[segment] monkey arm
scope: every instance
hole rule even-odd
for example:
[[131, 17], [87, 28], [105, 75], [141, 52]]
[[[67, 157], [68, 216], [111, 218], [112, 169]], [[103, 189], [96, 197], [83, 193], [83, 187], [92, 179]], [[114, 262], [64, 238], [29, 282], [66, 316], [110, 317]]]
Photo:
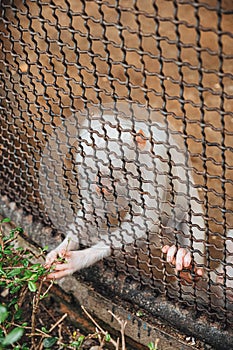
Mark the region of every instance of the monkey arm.
[[56, 263], [53, 267], [52, 272], [48, 275], [48, 279], [58, 279], [74, 273], [74, 272], [90, 266], [97, 262], [105, 257], [108, 257], [111, 253], [111, 249], [107, 246], [100, 242], [92, 247], [81, 250], [71, 251], [64, 251], [62, 257], [65, 262], [63, 263]]

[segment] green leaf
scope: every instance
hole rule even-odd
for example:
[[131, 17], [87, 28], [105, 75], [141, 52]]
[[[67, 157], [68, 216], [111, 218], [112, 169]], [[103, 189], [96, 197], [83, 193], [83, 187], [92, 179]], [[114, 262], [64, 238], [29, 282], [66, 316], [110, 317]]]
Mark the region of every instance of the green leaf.
[[154, 343], [155, 342], [150, 342], [148, 345], [149, 350], [157, 350], [157, 348]]
[[16, 227], [16, 228], [11, 230], [11, 233], [15, 233], [15, 232], [19, 233], [23, 233], [25, 231], [20, 227]]
[[21, 328], [14, 328], [5, 338], [2, 342], [2, 345], [5, 346], [11, 345], [19, 340], [22, 336], [24, 332], [25, 331]]
[[40, 265], [42, 264], [38, 263], [31, 266], [32, 271], [33, 270], [36, 270], [40, 268], [42, 266]]
[[13, 287], [13, 285], [10, 289], [10, 294], [14, 294], [18, 292], [21, 288], [22, 287], [20, 284], [19, 285], [17, 281], [17, 285]]
[[12, 255], [13, 253], [13, 251], [12, 250], [7, 248], [8, 249], [6, 249], [2, 252], [6, 255]]
[[14, 320], [21, 320], [22, 316], [22, 309], [18, 309], [20, 310], [17, 310], [14, 316]]
[[30, 350], [30, 348], [26, 345], [28, 344], [23, 344], [21, 348], [21, 350]]
[[10, 271], [7, 275], [8, 278], [11, 277], [15, 276], [20, 274], [22, 270], [22, 268], [18, 268], [20, 267], [16, 268]]
[[72, 342], [71, 345], [77, 347], [75, 348], [80, 349], [80, 347], [82, 344], [85, 338], [85, 337], [86, 336], [82, 335], [80, 336], [79, 336], [77, 340]]
[[80, 344], [80, 346], [83, 342], [85, 338], [85, 337], [86, 336], [82, 335], [78, 337], [78, 341]]
[[44, 348], [50, 348], [57, 342], [58, 338], [54, 337], [50, 338], [46, 338], [43, 340], [43, 344]]
[[12, 298], [11, 297], [11, 301], [8, 305], [8, 308], [10, 308], [10, 307], [18, 302], [18, 298], [16, 297]]
[[28, 281], [28, 287], [31, 292], [36, 292], [37, 288], [36, 284], [32, 281]]
[[40, 295], [40, 300], [42, 300], [48, 297], [49, 294], [47, 293], [43, 295]]
[[21, 279], [24, 280], [33, 279], [33, 276], [32, 278], [33, 274], [31, 271], [27, 270], [25, 270], [24, 273], [24, 277]]
[[33, 273], [30, 278], [30, 280], [33, 280], [34, 282], [38, 280], [38, 274], [37, 273]]
[[111, 337], [109, 333], [108, 332], [105, 336], [106, 343], [107, 341], [108, 343], [111, 339]]
[[9, 218], [5, 218], [1, 220], [0, 223], [8, 223], [12, 220]]
[[145, 314], [140, 310], [139, 309], [136, 313], [136, 316], [141, 317]]
[[15, 249], [16, 251], [20, 251], [20, 252], [24, 250], [24, 248], [22, 247], [16, 247]]
[[29, 265], [29, 260], [25, 258], [25, 259], [22, 260], [22, 263], [24, 267], [28, 267]]
[[30, 349], [25, 342], [23, 345], [20, 345], [14, 346], [14, 350], [30, 350]]
[[5, 307], [2, 305], [0, 305], [0, 324], [4, 322], [6, 319], [8, 315], [8, 311], [7, 311], [6, 307]]

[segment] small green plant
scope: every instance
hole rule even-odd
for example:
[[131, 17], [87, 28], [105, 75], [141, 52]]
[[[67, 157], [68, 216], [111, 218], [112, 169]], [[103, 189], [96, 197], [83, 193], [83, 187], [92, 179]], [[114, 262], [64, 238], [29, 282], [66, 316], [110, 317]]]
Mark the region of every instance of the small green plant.
[[[11, 222], [9, 218], [6, 218], [0, 221], [0, 290], [1, 294], [0, 303], [0, 350], [14, 346], [14, 349], [22, 349], [27, 350], [26, 346], [15, 345], [22, 337], [25, 332], [26, 326], [22, 317], [23, 311], [22, 306], [29, 293], [33, 293], [33, 304], [31, 318], [31, 329], [33, 334], [35, 326], [35, 318], [36, 308], [38, 305], [38, 300], [41, 296], [41, 294], [36, 292], [41, 289], [42, 284], [47, 272], [43, 265], [36, 263], [37, 264], [30, 263], [33, 256], [32, 252], [22, 247], [17, 247], [16, 242], [17, 236], [24, 231], [18, 227], [10, 231], [9, 234], [4, 234], [2, 228], [3, 224]], [[33, 335], [32, 336], [32, 343], [33, 341]]]
[[82, 348], [81, 347], [85, 339], [85, 337], [86, 336], [82, 335], [78, 337], [78, 339], [72, 342], [71, 345], [72, 346], [76, 349], [78, 350]]
[[140, 310], [139, 309], [136, 313], [136, 316], [140, 317], [144, 316], [144, 313]]
[[155, 339], [157, 340], [154, 342], [149, 342], [148, 346], [149, 350], [158, 350], [158, 345], [159, 339]]
[[100, 350], [104, 348], [105, 344], [109, 342], [113, 346], [114, 346], [115, 350], [126, 350], [125, 333], [125, 328], [127, 324], [127, 321], [123, 320], [119, 317], [117, 316], [109, 310], [108, 311], [111, 315], [118, 323], [120, 325], [120, 329], [121, 337], [116, 339], [116, 340], [112, 338], [108, 332], [103, 329], [89, 313], [83, 305], [82, 308], [87, 317], [91, 320], [96, 327], [96, 337], [97, 335], [99, 341], [99, 345], [98, 349]]
[[[35, 349], [33, 350], [57, 348], [62, 349], [68, 348], [73, 349], [80, 349], [75, 345], [66, 344], [60, 340], [62, 337], [60, 327], [67, 315], [63, 315], [53, 326], [45, 325], [38, 327], [38, 311], [42, 302], [46, 297], [54, 282], [46, 282], [46, 277], [49, 271], [40, 263], [33, 263], [32, 261], [44, 254], [44, 250], [41, 250], [41, 254], [37, 256], [27, 248], [20, 247], [16, 244], [18, 235], [22, 233], [22, 229], [18, 227], [12, 230], [8, 233], [3, 232], [3, 226], [11, 220], [6, 218], [0, 221], [0, 350], [5, 349], [24, 350]], [[60, 331], [54, 336], [56, 328]], [[73, 342], [72, 338], [69, 343]]]
[[24, 331], [23, 330], [22, 328], [18, 327], [13, 328], [10, 332], [7, 332], [7, 330], [4, 326], [4, 322], [5, 322], [8, 316], [8, 312], [6, 307], [2, 305], [0, 305], [0, 323], [1, 327], [0, 336], [0, 348], [1, 350], [13, 344], [19, 340], [22, 336]]

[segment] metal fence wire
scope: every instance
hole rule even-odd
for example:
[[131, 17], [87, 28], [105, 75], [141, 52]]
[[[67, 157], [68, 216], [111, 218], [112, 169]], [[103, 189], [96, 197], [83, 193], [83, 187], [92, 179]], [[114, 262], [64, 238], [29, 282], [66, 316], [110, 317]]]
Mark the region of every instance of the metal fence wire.
[[[81, 247], [92, 247], [88, 252], [82, 248], [82, 263], [76, 263], [75, 268], [80, 269], [111, 255], [113, 271], [122, 271], [152, 290], [212, 316], [218, 316], [226, 326], [232, 323], [233, 285], [233, 159], [232, 155], [233, 117], [232, 111], [233, 23], [233, 8], [231, 0], [157, 0], [110, 0], [106, 1], [68, 0], [43, 1], [39, 0], [2, 0], [0, 6], [0, 116], [1, 126], [0, 173], [1, 193], [35, 217], [43, 220], [64, 233], [75, 234]], [[173, 262], [180, 263], [185, 271], [176, 271]], [[167, 261], [169, 253], [173, 261]]]

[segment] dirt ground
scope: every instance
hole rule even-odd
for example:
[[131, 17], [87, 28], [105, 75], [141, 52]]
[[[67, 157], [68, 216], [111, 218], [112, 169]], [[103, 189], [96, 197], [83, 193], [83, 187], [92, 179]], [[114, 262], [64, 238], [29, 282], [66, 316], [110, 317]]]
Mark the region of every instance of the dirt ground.
[[[7, 1], [2, 2], [3, 20], [0, 21], [0, 36], [1, 42], [0, 62], [2, 109], [4, 113], [1, 119], [2, 158], [1, 185], [10, 198], [37, 216], [39, 211], [43, 211], [43, 206], [38, 197], [38, 184], [36, 180], [42, 150], [52, 130], [60, 125], [63, 118], [69, 118], [73, 112], [77, 113], [97, 104], [113, 103], [115, 99], [119, 101], [129, 101], [156, 109], [161, 114], [166, 113], [168, 122], [176, 130], [187, 135], [187, 141], [191, 157], [195, 182], [199, 189], [209, 234], [207, 239], [211, 253], [211, 259], [222, 258], [222, 235], [226, 226], [233, 227], [233, 196], [233, 169], [232, 144], [233, 128], [232, 107], [233, 29], [232, 2], [228, 0], [222, 1], [223, 14], [217, 14], [218, 0], [207, 0], [200, 2], [158, 0], [153, 5], [152, 1], [115, 0], [97, 1], [54, 0], [52, 4], [48, 2], [14, 1], [14, 5], [7, 5]], [[68, 160], [66, 164], [68, 177], [72, 166]]]
[[[46, 342], [44, 346], [41, 345], [46, 337], [46, 332], [51, 336], [46, 338], [52, 342], [54, 338], [54, 343], [48, 348], [59, 349], [68, 347], [70, 348], [74, 348], [74, 346], [71, 347], [71, 343], [78, 340], [81, 336], [85, 338], [82, 342], [82, 350], [92, 349], [99, 344], [98, 340], [95, 334], [94, 325], [92, 328], [93, 332], [83, 334], [84, 329], [83, 327], [81, 332], [76, 323], [71, 321], [67, 313], [62, 313], [60, 310], [61, 306], [51, 292], [50, 295], [42, 301], [40, 302], [35, 316], [36, 328], [35, 344], [37, 349], [46, 348]], [[31, 329], [33, 302], [34, 295], [28, 291], [25, 295], [24, 301], [22, 303], [21, 307], [22, 313], [20, 319], [20, 325], [27, 322], [27, 327], [24, 331], [22, 338], [18, 341], [17, 345], [20, 344], [32, 349], [32, 343], [30, 333]], [[0, 304], [9, 303], [13, 295], [3, 296], [3, 292], [0, 297]], [[42, 291], [45, 292], [46, 288]]]

